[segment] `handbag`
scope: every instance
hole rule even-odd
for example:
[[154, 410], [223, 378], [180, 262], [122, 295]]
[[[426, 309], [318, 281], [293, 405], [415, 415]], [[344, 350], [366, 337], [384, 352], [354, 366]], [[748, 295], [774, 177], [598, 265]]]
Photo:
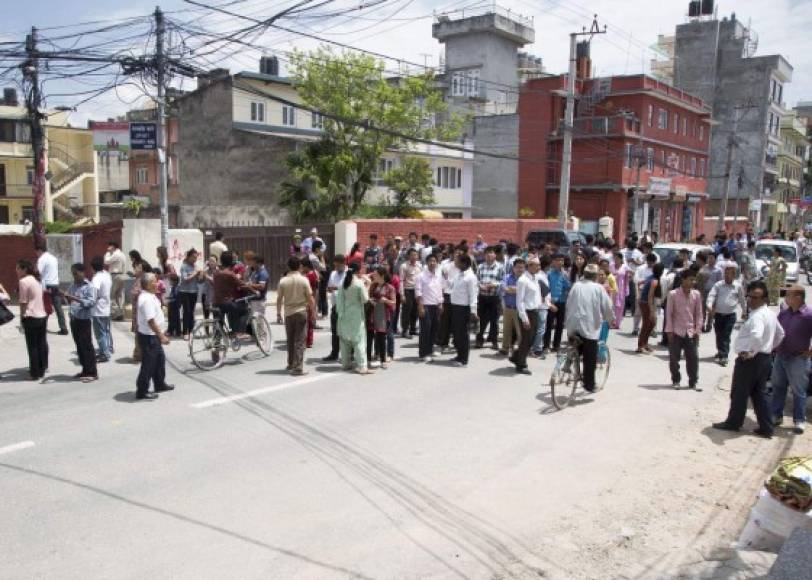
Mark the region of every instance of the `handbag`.
[[9, 308], [4, 304], [0, 301], [0, 325], [6, 324], [12, 321], [15, 317]]

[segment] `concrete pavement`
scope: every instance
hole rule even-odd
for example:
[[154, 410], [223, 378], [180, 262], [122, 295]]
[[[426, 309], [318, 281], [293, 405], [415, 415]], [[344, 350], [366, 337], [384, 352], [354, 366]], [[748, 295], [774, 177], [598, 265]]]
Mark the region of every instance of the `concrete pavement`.
[[[169, 379], [178, 388], [153, 402], [133, 402], [136, 367], [127, 362], [133, 343], [126, 324], [116, 324], [114, 362], [100, 366], [101, 381], [84, 385], [69, 379], [76, 371], [71, 338], [51, 335], [50, 377], [41, 383], [19, 382], [26, 365], [23, 338], [4, 329], [0, 369], [0, 493], [4, 499], [4, 525], [0, 530], [1, 578], [562, 578], [667, 577], [666, 570], [733, 540], [762, 478], [780, 454], [811, 451], [806, 439], [797, 440], [783, 431], [771, 441], [710, 430], [710, 421], [724, 419], [731, 371], [707, 361], [714, 353], [712, 335], [703, 335], [700, 376], [705, 392], [671, 390], [664, 350], [649, 356], [634, 355], [634, 339], [621, 332], [610, 337], [614, 365], [606, 390], [558, 413], [551, 407], [547, 382], [553, 361], [531, 360], [532, 376], [516, 376], [505, 359], [489, 349], [473, 351], [468, 369], [452, 368], [445, 360], [429, 365], [417, 361], [416, 341], [397, 340], [397, 362], [365, 378], [319, 362], [329, 349], [329, 332], [317, 332], [316, 347], [308, 352], [309, 376], [297, 379], [284, 372], [284, 352], [263, 359], [251, 346], [235, 362], [208, 374], [192, 368], [183, 340], [171, 343]], [[283, 328], [273, 325], [276, 341]]]

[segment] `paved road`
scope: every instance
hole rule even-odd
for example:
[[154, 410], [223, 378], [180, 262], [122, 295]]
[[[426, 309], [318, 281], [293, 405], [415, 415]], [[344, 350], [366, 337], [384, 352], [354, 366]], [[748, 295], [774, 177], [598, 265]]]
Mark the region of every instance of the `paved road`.
[[[170, 345], [170, 378], [178, 388], [153, 402], [133, 402], [135, 367], [126, 361], [133, 340], [121, 323], [115, 328], [116, 360], [101, 367], [101, 381], [85, 385], [69, 379], [77, 370], [70, 338], [51, 335], [51, 377], [42, 383], [19, 382], [25, 370], [25, 346], [13, 329], [4, 328], [0, 366], [0, 487], [3, 521], [0, 531], [0, 578], [539, 578], [616, 577], [638, 564], [642, 575], [664, 553], [698, 540], [718, 516], [718, 501], [747, 504], [769, 458], [787, 447], [789, 439], [766, 441], [714, 433], [706, 428], [709, 420], [724, 418], [728, 370], [704, 361], [700, 370], [705, 392], [672, 391], [663, 351], [650, 356], [633, 355], [634, 339], [622, 333], [611, 336], [615, 366], [606, 390], [560, 413], [552, 409], [546, 384], [553, 361], [531, 361], [532, 376], [518, 376], [494, 350], [475, 350], [468, 369], [418, 362], [416, 342], [397, 339], [397, 361], [388, 369], [363, 378], [318, 361], [328, 350], [329, 334], [321, 330], [307, 359], [311, 375], [296, 379], [285, 373], [282, 351], [262, 360], [251, 348], [241, 360], [209, 374], [192, 369], [182, 340]], [[709, 466], [724, 459], [723, 472], [745, 487], [705, 487]], [[678, 503], [667, 509], [647, 498], [670, 495]], [[713, 354], [712, 336], [705, 335], [700, 353], [707, 360]]]

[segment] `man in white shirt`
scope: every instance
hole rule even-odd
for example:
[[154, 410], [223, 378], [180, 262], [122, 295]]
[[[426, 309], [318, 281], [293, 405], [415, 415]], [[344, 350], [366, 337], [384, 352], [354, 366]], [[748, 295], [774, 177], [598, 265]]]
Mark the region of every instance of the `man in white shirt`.
[[538, 325], [536, 336], [533, 341], [532, 349], [533, 355], [541, 359], [545, 358], [543, 347], [543, 341], [546, 330], [547, 319], [550, 311], [556, 312], [556, 307], [552, 302], [552, 298], [549, 279], [547, 273], [551, 263], [551, 256], [544, 254], [539, 258], [540, 264], [540, 269], [536, 275], [536, 279], [540, 288], [541, 294], [541, 303], [539, 308]]
[[437, 255], [431, 254], [426, 261], [426, 268], [422, 271], [415, 284], [415, 294], [420, 322], [419, 331], [419, 357], [425, 362], [433, 362], [434, 346], [437, 341], [440, 316], [443, 307], [442, 278], [438, 269]]
[[602, 286], [596, 282], [599, 267], [595, 264], [588, 264], [584, 270], [583, 279], [575, 284], [570, 291], [567, 302], [566, 311], [566, 328], [569, 339], [576, 338], [581, 342], [580, 349], [583, 361], [583, 381], [584, 389], [593, 393], [595, 389], [595, 375], [598, 352], [598, 341], [602, 324], [605, 320], [610, 326], [614, 318], [612, 303], [608, 294]]
[[521, 338], [519, 346], [514, 356], [509, 359], [515, 366], [517, 373], [531, 374], [527, 364], [527, 358], [536, 335], [538, 327], [539, 311], [542, 299], [540, 286], [537, 279], [537, 275], [540, 269], [540, 261], [536, 258], [529, 258], [527, 262], [527, 271], [516, 281], [516, 307], [522, 326]]
[[454, 366], [463, 367], [467, 366], [470, 347], [470, 341], [469, 322], [478, 320], [476, 312], [477, 306], [479, 283], [476, 275], [471, 271], [472, 261], [469, 255], [461, 254], [455, 260], [455, 265], [459, 273], [450, 281], [451, 328], [457, 353], [453, 361]]
[[209, 255], [216, 258], [218, 265], [220, 262], [220, 258], [223, 252], [227, 251], [228, 249], [227, 245], [223, 241], [223, 236], [222, 232], [215, 232], [215, 241], [210, 243], [209, 248]]
[[123, 316], [125, 300], [125, 284], [127, 280], [126, 269], [127, 265], [126, 256], [116, 241], [109, 241], [107, 251], [104, 256], [104, 264], [112, 279], [111, 300], [111, 317], [116, 320], [122, 320]]
[[745, 308], [745, 293], [741, 284], [736, 278], [738, 267], [733, 263], [728, 263], [725, 267], [723, 273], [724, 278], [715, 284], [709, 293], [706, 304], [707, 310], [707, 325], [713, 324], [716, 340], [717, 355], [715, 360], [722, 366], [727, 366], [731, 335], [736, 321], [737, 308], [741, 307], [743, 313]]
[[766, 305], [769, 290], [763, 281], [754, 281], [747, 286], [747, 301], [750, 312], [748, 319], [741, 327], [734, 343], [734, 351], [738, 356], [735, 363], [731, 390], [731, 400], [728, 415], [725, 421], [713, 424], [713, 428], [729, 431], [737, 431], [742, 427], [747, 409], [748, 400], [752, 400], [753, 406], [759, 426], [753, 433], [759, 436], [771, 439], [774, 427], [770, 408], [769, 397], [765, 391], [771, 370], [771, 354], [779, 345], [784, 337], [784, 331], [775, 314]]
[[400, 290], [402, 302], [401, 313], [401, 325], [402, 337], [406, 338], [417, 335], [417, 327], [418, 311], [415, 294], [415, 287], [422, 270], [422, 265], [418, 260], [418, 252], [411, 248], [407, 253], [407, 262], [402, 264], [398, 273], [400, 280]]
[[333, 269], [328, 279], [327, 286], [328, 299], [330, 306], [331, 350], [330, 354], [322, 359], [323, 362], [328, 362], [337, 361], [339, 357], [340, 341], [337, 332], [337, 312], [335, 304], [335, 296], [338, 289], [342, 286], [346, 272], [346, 259], [344, 255], [340, 254], [334, 257], [333, 262]]
[[57, 316], [60, 335], [68, 335], [67, 327], [62, 305], [63, 300], [59, 288], [58, 262], [56, 257], [48, 251], [45, 243], [38, 243], [36, 247], [36, 252], [38, 257], [37, 264], [37, 269], [40, 274], [41, 284], [51, 297], [53, 308]]
[[[137, 311], [137, 339], [140, 346], [142, 357], [140, 370], [136, 382], [136, 393], [135, 398], [139, 400], [152, 400], [158, 397], [158, 393], [173, 390], [174, 386], [167, 384], [165, 380], [165, 366], [166, 362], [163, 346], [169, 344], [169, 340], [163, 332], [164, 317], [160, 302], [155, 294], [157, 290], [157, 277], [149, 272], [141, 277], [141, 291], [138, 296]], [[154, 393], [149, 392], [150, 380], [153, 384]]]
[[91, 266], [94, 272], [91, 284], [95, 289], [97, 299], [91, 311], [93, 331], [98, 345], [97, 362], [108, 362], [113, 354], [113, 344], [110, 325], [112, 278], [108, 272], [104, 270], [104, 262], [102, 257], [96, 256], [91, 261]]
[[[630, 287], [630, 292], [634, 286], [635, 297], [639, 296], [643, 286], [648, 277], [652, 276], [653, 267], [657, 262], [657, 256], [652, 252], [645, 257], [645, 264], [637, 268], [634, 272], [633, 281]], [[634, 306], [633, 325], [633, 329], [632, 336], [638, 336], [642, 318], [642, 313], [638, 300], [635, 300]]]

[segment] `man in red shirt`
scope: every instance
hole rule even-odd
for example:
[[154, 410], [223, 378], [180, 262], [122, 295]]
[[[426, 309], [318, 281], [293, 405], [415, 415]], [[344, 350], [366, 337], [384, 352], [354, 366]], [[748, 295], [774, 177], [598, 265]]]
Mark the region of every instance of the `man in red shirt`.
[[234, 303], [235, 300], [245, 295], [247, 286], [234, 270], [234, 254], [229, 251], [224, 251], [220, 258], [222, 268], [213, 275], [213, 305], [228, 317], [229, 325], [233, 331], [239, 334], [244, 334], [248, 308], [246, 302]]

